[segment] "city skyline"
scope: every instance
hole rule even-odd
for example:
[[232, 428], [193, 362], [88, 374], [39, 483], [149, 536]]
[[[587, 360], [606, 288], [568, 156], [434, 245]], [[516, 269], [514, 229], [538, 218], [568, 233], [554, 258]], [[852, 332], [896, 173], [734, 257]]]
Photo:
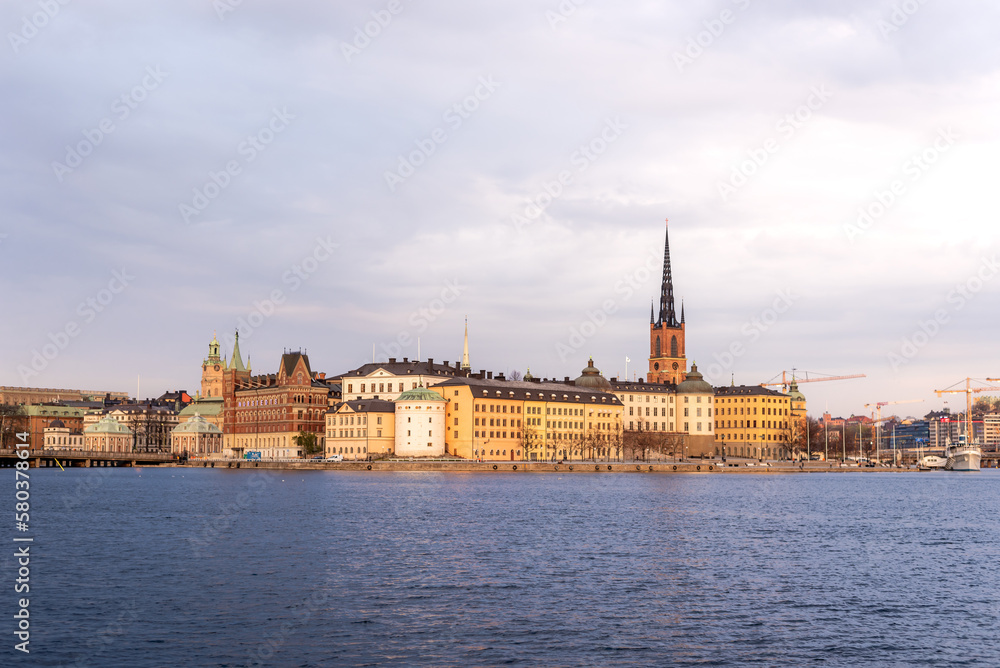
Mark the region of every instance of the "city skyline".
[[[716, 385], [761, 383], [785, 370], [868, 375], [864, 379], [803, 385], [811, 415], [863, 413], [865, 402], [925, 399], [904, 408], [916, 415], [965, 402], [932, 394], [964, 377], [1000, 377], [1000, 367], [986, 355], [995, 338], [996, 256], [990, 212], [998, 47], [981, 31], [999, 11], [963, 3], [899, 13], [892, 3], [824, 2], [807, 7], [766, 7], [743, 1], [652, 8], [516, 3], [497, 8], [377, 3], [351, 9], [308, 3], [152, 3], [133, 15], [114, 2], [87, 8], [65, 5], [32, 32], [37, 3], [13, 3], [0, 11], [9, 49], [0, 64], [3, 86], [20, 103], [3, 111], [8, 127], [22, 130], [6, 141], [0, 250], [12, 318], [3, 324], [3, 385], [121, 390], [152, 396], [174, 389], [194, 390], [212, 332], [224, 340], [243, 319], [241, 346], [257, 372], [272, 372], [284, 348], [308, 349], [313, 368], [333, 375], [391, 355], [425, 359], [459, 361], [468, 316], [472, 368], [574, 378], [592, 356], [606, 378], [647, 374], [647, 309], [659, 296], [663, 219], [669, 217], [675, 298], [686, 308], [687, 356]], [[55, 358], [32, 362], [47, 346], [56, 346]], [[762, 38], [775, 44], [767, 55], [754, 50]]]

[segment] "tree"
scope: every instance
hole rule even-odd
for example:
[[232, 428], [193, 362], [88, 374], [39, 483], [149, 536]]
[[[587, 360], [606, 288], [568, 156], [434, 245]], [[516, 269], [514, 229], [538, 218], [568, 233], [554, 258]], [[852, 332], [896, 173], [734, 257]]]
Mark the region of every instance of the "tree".
[[319, 453], [322, 449], [315, 434], [303, 431], [300, 431], [298, 436], [293, 438], [297, 446], [301, 447], [303, 455], [311, 455]]
[[20, 405], [14, 406], [5, 404], [0, 406], [0, 448], [5, 449], [14, 449], [17, 441], [16, 433], [27, 431], [27, 416]]
[[527, 461], [531, 459], [530, 454], [540, 443], [540, 439], [536, 430], [532, 427], [524, 427], [521, 433], [520, 443], [522, 451], [524, 454], [523, 459]]
[[518, 370], [514, 370], [509, 373], [508, 379], [512, 381], [519, 381], [522, 379], [522, 375]]

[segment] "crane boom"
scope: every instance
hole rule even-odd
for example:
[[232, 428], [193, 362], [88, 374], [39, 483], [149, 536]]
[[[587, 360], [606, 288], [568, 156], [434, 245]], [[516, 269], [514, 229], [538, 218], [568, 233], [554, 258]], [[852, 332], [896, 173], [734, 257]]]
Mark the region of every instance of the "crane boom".
[[826, 376], [819, 378], [797, 378], [794, 369], [791, 375], [791, 380], [788, 379], [788, 371], [781, 371], [782, 380], [779, 382], [764, 382], [759, 385], [763, 387], [781, 386], [785, 390], [790, 386], [791, 382], [802, 383], [842, 380], [867, 377], [865, 374], [856, 374], [832, 376]]

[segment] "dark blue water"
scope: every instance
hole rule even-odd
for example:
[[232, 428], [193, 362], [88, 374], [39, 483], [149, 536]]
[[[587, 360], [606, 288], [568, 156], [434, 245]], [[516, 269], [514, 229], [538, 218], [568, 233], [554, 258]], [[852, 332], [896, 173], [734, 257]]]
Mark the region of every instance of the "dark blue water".
[[[999, 666], [1000, 475], [991, 470], [978, 473], [769, 475], [288, 473], [145, 468], [117, 469], [32, 470], [32, 652], [16, 665], [141, 666], [536, 665]], [[12, 666], [14, 636], [7, 633], [0, 663]], [[4, 583], [14, 582], [16, 565], [7, 555], [2, 560]], [[13, 586], [3, 585], [3, 611], [14, 611]], [[0, 471], [13, 490], [13, 470]]]

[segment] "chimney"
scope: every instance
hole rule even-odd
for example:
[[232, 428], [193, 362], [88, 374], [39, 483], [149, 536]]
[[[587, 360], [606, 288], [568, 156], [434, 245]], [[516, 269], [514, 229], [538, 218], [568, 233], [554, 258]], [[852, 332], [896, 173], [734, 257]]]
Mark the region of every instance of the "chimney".
[[318, 379], [321, 380], [325, 380], [326, 374], [325, 372], [321, 372], [319, 373], [318, 374]]
[[504, 374], [502, 373], [498, 373], [496, 379], [502, 381], [506, 380]]
[[445, 360], [443, 363], [444, 366], [446, 367], [450, 367], [449, 361]]
[[567, 384], [571, 384], [570, 381], [570, 377], [566, 376], [568, 377], [564, 377], [564, 383]]
[[[403, 360], [404, 363], [408, 363], [408, 361], [409, 361], [407, 357], [404, 357]], [[394, 359], [393, 361], [395, 361]]]
[[488, 379], [492, 380], [493, 376], [493, 372], [491, 371], [487, 371], [487, 379]]
[[[392, 357], [391, 357], [388, 359], [389, 363], [396, 363], [396, 358]], [[404, 360], [405, 362], [405, 357]]]
[[427, 363], [429, 368], [433, 368], [433, 358], [428, 357], [427, 359]]

